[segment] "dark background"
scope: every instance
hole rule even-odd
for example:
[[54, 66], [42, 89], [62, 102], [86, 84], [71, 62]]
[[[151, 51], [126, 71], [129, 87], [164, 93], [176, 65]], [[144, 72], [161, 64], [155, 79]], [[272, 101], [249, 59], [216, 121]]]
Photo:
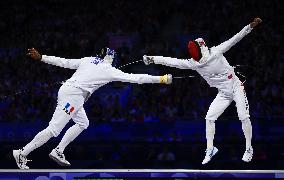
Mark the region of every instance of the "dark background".
[[[284, 169], [283, 104], [283, 22], [284, 2], [280, 0], [266, 1], [252, 0], [246, 1], [204, 1], [181, 0], [171, 1], [145, 0], [141, 1], [125, 0], [110, 0], [82, 1], [72, 0], [26, 1], [12, 0], [0, 2], [0, 122], [0, 168], [17, 168], [11, 153], [13, 149], [21, 148], [27, 143], [41, 130], [46, 127], [53, 114], [60, 82], [69, 78], [74, 71], [28, 60], [25, 56], [27, 48], [34, 47], [44, 54], [68, 58], [79, 58], [87, 56], [94, 56], [101, 47], [106, 46], [116, 49], [118, 55], [115, 61], [117, 67], [126, 63], [141, 59], [143, 55], [159, 55], [182, 58], [188, 58], [186, 47], [188, 40], [203, 37], [209, 47], [217, 45], [231, 37], [252, 21], [254, 17], [261, 17], [264, 22], [225, 54], [230, 65], [245, 65], [235, 70], [247, 75], [245, 86], [250, 106], [250, 111], [253, 128], [253, 137], [254, 157], [252, 163], [243, 163], [241, 158], [245, 148], [245, 141], [233, 102], [216, 123], [216, 135], [215, 142], [220, 151], [208, 165], [201, 166], [206, 146], [205, 135], [205, 116], [210, 104], [217, 94], [217, 90], [209, 87], [203, 79], [192, 70], [183, 70], [155, 65], [146, 66], [140, 63], [129, 66], [121, 70], [131, 73], [147, 73], [155, 75], [170, 73], [176, 76], [197, 75], [195, 78], [177, 79], [170, 85], [142, 85], [122, 83], [111, 83], [96, 91], [85, 105], [91, 126], [65, 150], [66, 157], [72, 164], [71, 168], [182, 168], [205, 169]], [[61, 135], [29, 155], [31, 168], [61, 168], [48, 158], [48, 153], [60, 142]], [[172, 161], [162, 154], [171, 153]]]

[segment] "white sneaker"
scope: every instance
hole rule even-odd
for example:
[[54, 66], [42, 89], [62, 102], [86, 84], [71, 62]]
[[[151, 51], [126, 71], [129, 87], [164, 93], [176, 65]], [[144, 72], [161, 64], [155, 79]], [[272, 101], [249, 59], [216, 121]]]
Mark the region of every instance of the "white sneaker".
[[65, 155], [56, 148], [57, 149], [53, 149], [49, 155], [49, 157], [60, 165], [63, 166], [70, 166], [71, 164], [65, 159]]
[[204, 160], [202, 162], [203, 165], [209, 162], [212, 158], [218, 151], [219, 150], [215, 147], [212, 147], [214, 148], [206, 149], [206, 152], [205, 150], [206, 154]]
[[253, 149], [254, 148], [250, 147], [246, 149], [244, 155], [243, 154], [242, 160], [246, 162], [250, 162], [252, 160], [253, 154]]
[[22, 150], [13, 150], [13, 155], [16, 161], [17, 165], [20, 169], [24, 169], [27, 170], [30, 168], [25, 164], [29, 161], [32, 161], [30, 160], [29, 160], [25, 157], [27, 156], [24, 156], [21, 154]]

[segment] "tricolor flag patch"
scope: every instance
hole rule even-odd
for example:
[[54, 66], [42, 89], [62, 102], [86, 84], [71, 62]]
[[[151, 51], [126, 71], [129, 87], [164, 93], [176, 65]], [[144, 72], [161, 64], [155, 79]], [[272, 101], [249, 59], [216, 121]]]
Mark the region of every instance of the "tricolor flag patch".
[[70, 103], [67, 103], [64, 108], [63, 110], [64, 110], [69, 116], [71, 112], [72, 113], [74, 111], [74, 107], [71, 106]]

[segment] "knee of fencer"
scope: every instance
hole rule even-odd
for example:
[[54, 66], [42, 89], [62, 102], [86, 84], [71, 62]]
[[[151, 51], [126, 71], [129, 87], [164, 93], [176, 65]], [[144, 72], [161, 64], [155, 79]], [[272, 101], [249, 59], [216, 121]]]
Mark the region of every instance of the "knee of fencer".
[[250, 118], [247, 118], [240, 120], [242, 123], [249, 123], [250, 122]]
[[215, 132], [215, 120], [206, 119], [206, 132], [207, 136], [209, 134], [214, 134]]
[[206, 122], [209, 123], [215, 123], [216, 119], [209, 119], [207, 116], [206, 118]]
[[53, 137], [57, 137], [60, 133], [62, 129], [61, 130], [57, 127], [51, 124], [46, 128], [50, 133], [51, 133]]
[[87, 129], [89, 125], [89, 121], [87, 121], [83, 123], [76, 123], [78, 124], [80, 128], [85, 129]]
[[215, 121], [216, 120], [216, 116], [211, 113], [207, 113], [206, 117], [204, 118], [208, 121]]

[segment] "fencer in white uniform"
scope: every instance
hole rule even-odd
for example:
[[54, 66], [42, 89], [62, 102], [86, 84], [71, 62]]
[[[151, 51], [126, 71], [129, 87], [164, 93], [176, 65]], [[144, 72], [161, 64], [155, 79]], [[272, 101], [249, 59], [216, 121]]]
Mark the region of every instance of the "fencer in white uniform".
[[59, 165], [66, 166], [70, 166], [70, 163], [65, 158], [63, 152], [67, 145], [71, 142], [85, 129], [89, 126], [89, 122], [83, 106], [92, 93], [102, 86], [110, 82], [117, 81], [135, 83], [141, 84], [146, 83], [161, 83], [170, 84], [172, 80], [171, 75], [157, 76], [153, 76], [146, 74], [131, 74], [125, 73], [111, 65], [114, 57], [114, 51], [104, 47], [96, 57], [87, 57], [80, 59], [68, 59], [51, 56], [41, 55], [34, 49], [29, 49], [28, 55], [33, 59], [40, 60], [46, 63], [70, 69], [76, 69], [76, 71], [71, 78], [66, 81], [60, 88], [58, 94], [57, 106], [48, 127], [37, 134], [32, 141], [21, 149], [17, 150], [13, 150], [13, 155], [19, 168], [22, 169], [30, 169], [26, 164], [28, 161], [26, 157], [31, 152], [44, 144], [52, 137], [57, 137], [69, 121], [71, 119], [76, 123], [67, 130], [61, 141], [58, 145], [49, 155], [50, 158], [56, 161]]
[[203, 39], [199, 38], [194, 41], [190, 41], [188, 44], [188, 48], [189, 54], [193, 57], [190, 59], [181, 59], [159, 56], [143, 56], [143, 59], [146, 65], [152, 63], [164, 65], [181, 69], [187, 69], [196, 70], [207, 82], [210, 86], [218, 89], [218, 94], [210, 106], [206, 116], [206, 133], [207, 145], [206, 154], [202, 164], [208, 163], [218, 150], [213, 144], [215, 129], [215, 122], [218, 118], [231, 103], [233, 101], [235, 101], [239, 119], [242, 123], [242, 128], [246, 141], [246, 149], [242, 159], [243, 161], [247, 162], [251, 161], [253, 154], [253, 149], [251, 144], [252, 134], [252, 127], [249, 112], [249, 106], [243, 84], [236, 75], [232, 66], [230, 66], [227, 59], [222, 55], [249, 33], [257, 24], [261, 23], [261, 18], [255, 18], [253, 22], [246, 26], [238, 33], [228, 40], [217, 46], [210, 48], [207, 47]]

